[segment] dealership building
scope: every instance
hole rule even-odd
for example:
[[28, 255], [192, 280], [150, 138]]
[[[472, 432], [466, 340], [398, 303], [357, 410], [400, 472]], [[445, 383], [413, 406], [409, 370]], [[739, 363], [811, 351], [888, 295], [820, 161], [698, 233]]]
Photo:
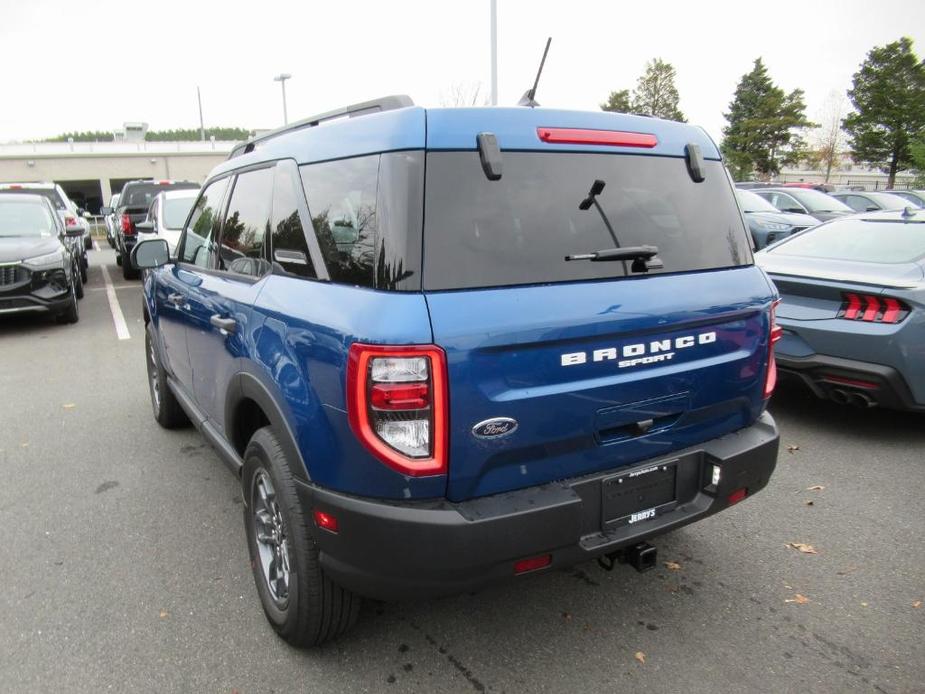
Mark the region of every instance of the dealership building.
[[235, 142], [214, 140], [171, 142], [151, 142], [144, 139], [148, 126], [143, 123], [126, 123], [123, 129], [115, 133], [115, 142], [47, 142], [0, 144], [0, 182], [57, 182], [75, 203], [96, 214], [127, 181], [138, 179], [163, 179], [203, 181], [211, 169], [226, 159]]

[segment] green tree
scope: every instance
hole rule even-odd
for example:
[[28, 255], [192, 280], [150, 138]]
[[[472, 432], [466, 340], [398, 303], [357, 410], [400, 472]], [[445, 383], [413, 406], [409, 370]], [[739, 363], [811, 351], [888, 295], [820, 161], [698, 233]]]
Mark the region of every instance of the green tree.
[[[163, 141], [197, 141], [201, 139], [200, 129], [196, 128], [185, 128], [159, 131], [147, 131], [145, 139], [152, 142]], [[238, 127], [217, 127], [205, 129], [205, 137], [207, 141], [212, 135], [218, 140], [232, 141], [245, 140], [250, 137], [250, 130]]]
[[685, 118], [679, 107], [679, 95], [675, 83], [676, 71], [672, 64], [659, 58], [655, 58], [646, 64], [645, 72], [638, 78], [632, 101], [633, 112], [650, 115], [655, 117], [684, 122]]
[[112, 142], [114, 138], [113, 132], [93, 131], [78, 132], [67, 132], [57, 136], [43, 140], [45, 142], [66, 142], [72, 138], [74, 142]]
[[721, 148], [733, 177], [737, 180], [745, 179], [755, 172], [766, 178], [778, 174], [781, 166], [796, 162], [804, 155], [805, 143], [796, 130], [814, 125], [805, 118], [805, 107], [802, 90], [796, 89], [788, 94], [773, 83], [761, 58], [757, 58], [752, 70], [743, 76], [738, 85], [728, 113], [723, 115], [729, 123], [723, 131], [724, 137]]
[[844, 119], [843, 124], [848, 134], [853, 159], [881, 169], [888, 174], [888, 189], [894, 185], [896, 173], [913, 165], [910, 143], [920, 138], [925, 130], [925, 66], [912, 51], [912, 39], [904, 37], [897, 41], [871, 50], [853, 77], [853, 87], [847, 94], [856, 110]]
[[629, 90], [625, 89], [618, 91], [612, 91], [605, 103], [600, 104], [600, 108], [605, 111], [613, 112], [628, 113], [633, 112]]

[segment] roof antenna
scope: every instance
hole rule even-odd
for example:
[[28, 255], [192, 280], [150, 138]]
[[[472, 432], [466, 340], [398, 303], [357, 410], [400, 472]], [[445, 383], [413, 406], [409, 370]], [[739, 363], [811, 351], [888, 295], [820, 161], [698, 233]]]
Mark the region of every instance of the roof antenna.
[[551, 42], [551, 37], [548, 37], [540, 64], [533, 87], [525, 92], [519, 101], [517, 106], [535, 107], [540, 105], [535, 101], [535, 97], [538, 85], [548, 52]]

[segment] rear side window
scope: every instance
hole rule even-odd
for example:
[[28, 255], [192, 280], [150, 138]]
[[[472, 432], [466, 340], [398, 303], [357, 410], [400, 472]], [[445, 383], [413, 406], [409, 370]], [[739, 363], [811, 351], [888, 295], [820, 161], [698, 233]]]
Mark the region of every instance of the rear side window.
[[299, 214], [297, 194], [301, 195], [300, 185], [285, 166], [278, 166], [276, 170], [273, 200], [272, 221], [272, 253], [273, 263], [287, 273], [307, 278], [316, 278], [316, 273], [310, 255], [305, 235], [305, 231]]
[[122, 192], [119, 204], [122, 207], [143, 207], [147, 208], [160, 191], [164, 190], [179, 189], [194, 189], [198, 187], [196, 183], [140, 183], [127, 185]]
[[274, 168], [264, 168], [239, 174], [234, 185], [222, 230], [219, 257], [219, 269], [259, 277], [269, 271], [269, 262], [265, 259], [264, 244], [270, 222]]
[[216, 181], [207, 186], [197, 200], [184, 236], [180, 258], [181, 262], [189, 263], [204, 268], [211, 267], [214, 253], [214, 244], [221, 212], [220, 207], [230, 178], [224, 178]]
[[[705, 161], [705, 182], [692, 182], [683, 159], [639, 155], [503, 152], [503, 177], [489, 182], [482, 170], [477, 152], [436, 152], [427, 154], [425, 221], [424, 288], [429, 290], [469, 288], [616, 278], [625, 275], [622, 262], [564, 261], [566, 255], [591, 253], [615, 247], [606, 225], [611, 224], [620, 246], [656, 245], [665, 268], [649, 274], [685, 272], [751, 264], [750, 242], [721, 162]], [[587, 210], [578, 209], [595, 180], [605, 181], [604, 189], [596, 198], [604, 215], [592, 204]]]
[[331, 280], [335, 282], [373, 287], [377, 236], [377, 196], [379, 156], [374, 155], [305, 166], [300, 170], [314, 228]]

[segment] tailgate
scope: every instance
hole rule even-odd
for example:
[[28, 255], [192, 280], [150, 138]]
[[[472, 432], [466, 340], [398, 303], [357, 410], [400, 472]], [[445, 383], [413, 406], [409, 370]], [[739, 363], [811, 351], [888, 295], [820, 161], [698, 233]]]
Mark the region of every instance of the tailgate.
[[[448, 497], [455, 500], [496, 493], [613, 468], [665, 454], [749, 425], [760, 414], [768, 348], [767, 312], [773, 293], [761, 271], [752, 266], [707, 273], [653, 276], [640, 279], [426, 293], [436, 343], [447, 351], [450, 397], [450, 443]], [[494, 418], [513, 418], [518, 426], [502, 436], [490, 437], [501, 429], [476, 426]]]

